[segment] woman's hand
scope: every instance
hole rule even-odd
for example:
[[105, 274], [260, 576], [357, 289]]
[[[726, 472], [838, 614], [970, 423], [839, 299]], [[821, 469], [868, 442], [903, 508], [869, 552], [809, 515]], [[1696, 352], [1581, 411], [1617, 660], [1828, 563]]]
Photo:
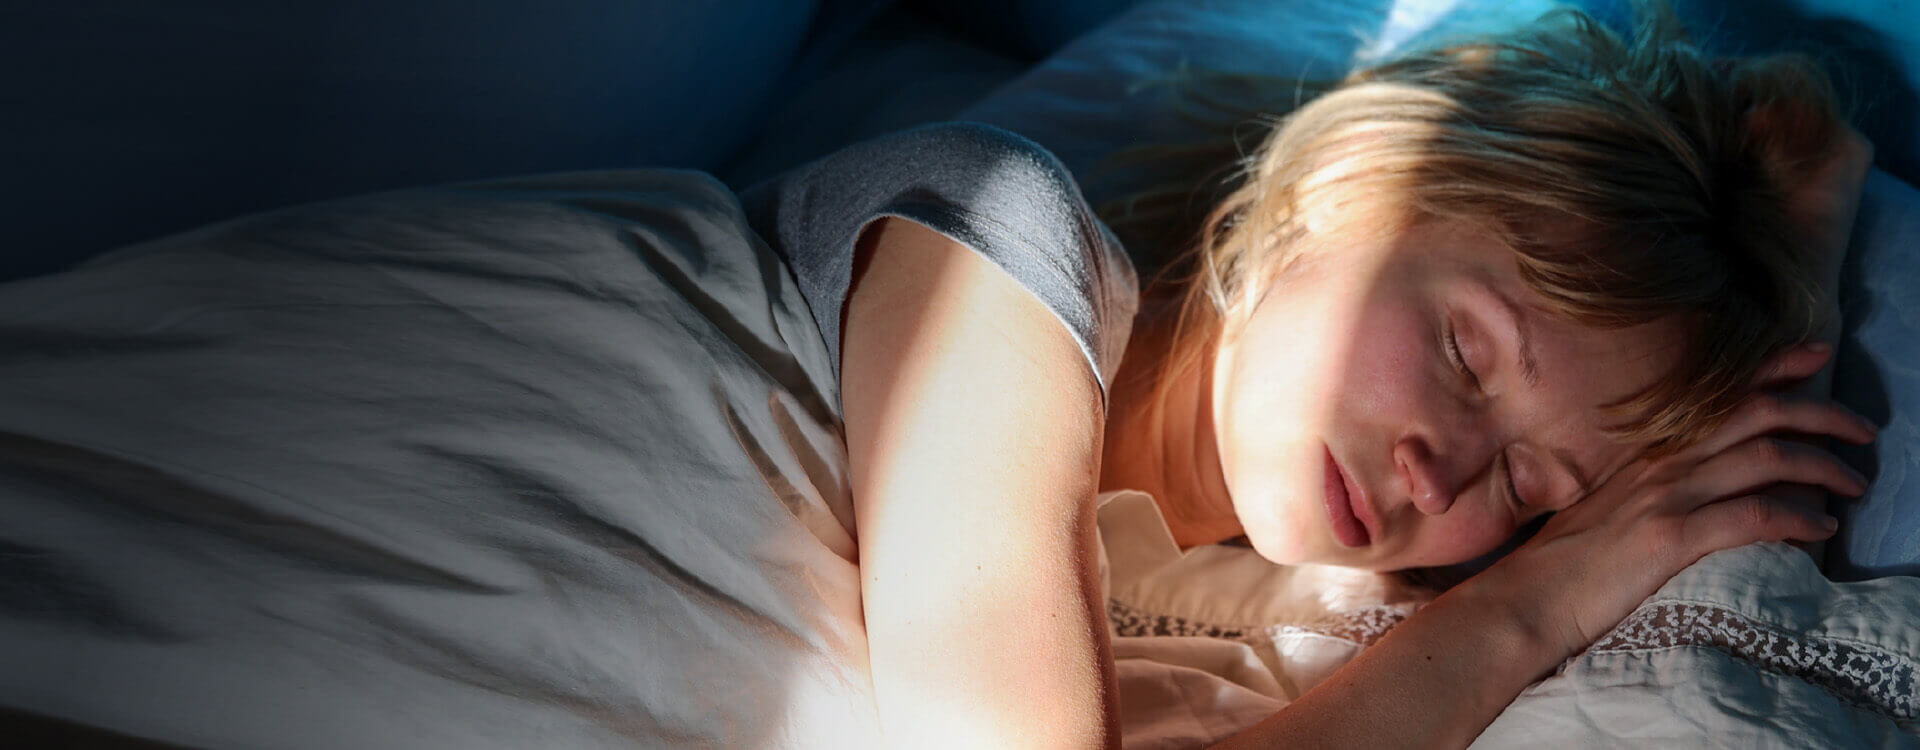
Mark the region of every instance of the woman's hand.
[[[1679, 571], [1711, 552], [1759, 541], [1826, 539], [1836, 529], [1833, 519], [1814, 503], [1777, 496], [1773, 488], [1784, 483], [1818, 486], [1849, 497], [1865, 492], [1865, 479], [1827, 452], [1787, 436], [1828, 436], [1854, 443], [1868, 443], [1876, 432], [1872, 424], [1838, 404], [1822, 399], [1760, 391], [1743, 404], [1721, 428], [1699, 443], [1666, 457], [1636, 460], [1609, 477], [1593, 494], [1554, 516], [1533, 539], [1465, 585], [1518, 605], [1548, 649], [1560, 652], [1555, 664], [1582, 651]], [[1802, 379], [1820, 370], [1831, 356], [1830, 347], [1799, 346], [1775, 358], [1766, 382]]]

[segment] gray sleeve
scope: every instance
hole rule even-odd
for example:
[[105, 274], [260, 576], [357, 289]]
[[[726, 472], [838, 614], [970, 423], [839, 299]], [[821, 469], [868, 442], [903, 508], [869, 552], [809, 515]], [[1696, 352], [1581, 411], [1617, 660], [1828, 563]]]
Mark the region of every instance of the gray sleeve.
[[1138, 300], [1135, 271], [1109, 230], [1093, 216], [1068, 170], [1044, 148], [1010, 132], [975, 123], [949, 123], [913, 129], [852, 146], [751, 189], [742, 196], [751, 224], [790, 265], [831, 355], [837, 378], [840, 365], [841, 318], [850, 283], [855, 240], [872, 220], [893, 215], [918, 222], [981, 253], [1032, 293], [1058, 317], [1080, 347], [1105, 394], [1123, 351]]

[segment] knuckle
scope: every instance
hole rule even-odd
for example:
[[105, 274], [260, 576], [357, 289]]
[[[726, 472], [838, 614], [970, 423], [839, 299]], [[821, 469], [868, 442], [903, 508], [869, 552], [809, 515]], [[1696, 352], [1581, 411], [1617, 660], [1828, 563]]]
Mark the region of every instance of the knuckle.
[[1778, 516], [1778, 512], [1773, 504], [1760, 497], [1749, 497], [1740, 501], [1740, 516], [1742, 520], [1751, 526], [1764, 528], [1770, 526]]
[[1766, 467], [1779, 467], [1787, 461], [1787, 449], [1783, 442], [1775, 438], [1762, 438], [1755, 441], [1753, 445], [1753, 456], [1755, 461]]

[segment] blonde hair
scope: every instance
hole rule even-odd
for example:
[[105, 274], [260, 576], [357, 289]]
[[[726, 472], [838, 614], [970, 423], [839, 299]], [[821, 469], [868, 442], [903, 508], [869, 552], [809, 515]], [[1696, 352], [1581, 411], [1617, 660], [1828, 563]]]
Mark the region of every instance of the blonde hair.
[[[1396, 230], [1427, 220], [1471, 222], [1515, 250], [1522, 279], [1545, 300], [1548, 312], [1588, 326], [1619, 328], [1677, 319], [1685, 330], [1684, 355], [1669, 376], [1607, 409], [1618, 419], [1615, 436], [1667, 450], [1695, 440], [1726, 418], [1767, 356], [1818, 331], [1824, 308], [1811, 259], [1785, 222], [1784, 194], [1790, 180], [1826, 149], [1839, 126], [1830, 86], [1823, 72], [1801, 55], [1732, 60], [1709, 58], [1686, 42], [1676, 16], [1664, 5], [1642, 4], [1631, 43], [1579, 11], [1559, 11], [1508, 37], [1415, 53], [1360, 72], [1286, 116], [1225, 184], [1227, 191], [1203, 218], [1186, 264], [1173, 346], [1159, 365], [1158, 378], [1196, 363], [1232, 316], [1244, 314], [1273, 279], [1320, 238]], [[1165, 220], [1148, 212], [1111, 220]], [[1225, 141], [1188, 153], [1235, 148]]]

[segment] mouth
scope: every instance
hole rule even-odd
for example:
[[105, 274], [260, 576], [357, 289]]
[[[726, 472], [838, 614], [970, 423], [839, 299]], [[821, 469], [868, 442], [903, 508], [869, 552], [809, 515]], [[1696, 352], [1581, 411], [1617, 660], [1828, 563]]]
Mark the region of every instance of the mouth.
[[1333, 533], [1338, 542], [1347, 548], [1358, 548], [1369, 545], [1372, 538], [1367, 525], [1355, 514], [1359, 504], [1356, 489], [1351, 480], [1335, 459], [1329, 446], [1326, 453], [1324, 488], [1325, 492], [1325, 503]]

